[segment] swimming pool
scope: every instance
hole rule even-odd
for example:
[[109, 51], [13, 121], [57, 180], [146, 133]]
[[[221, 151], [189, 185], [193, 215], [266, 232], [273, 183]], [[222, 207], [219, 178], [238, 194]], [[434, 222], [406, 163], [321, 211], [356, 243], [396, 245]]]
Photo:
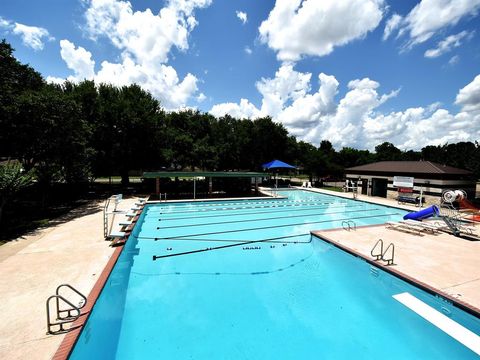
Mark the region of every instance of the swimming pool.
[[407, 293], [443, 313], [476, 334], [480, 333], [480, 320], [456, 308], [442, 298], [433, 296], [311, 235], [309, 231], [339, 227], [344, 220], [353, 220], [357, 226], [379, 224], [400, 219], [404, 214], [403, 210], [305, 191], [285, 191], [279, 193], [287, 199], [224, 201], [148, 205], [143, 212], [107, 282], [73, 350], [72, 359], [102, 358], [107, 359], [355, 359], [389, 358], [402, 359], [462, 359], [479, 358], [473, 351], [421, 317], [393, 296]]

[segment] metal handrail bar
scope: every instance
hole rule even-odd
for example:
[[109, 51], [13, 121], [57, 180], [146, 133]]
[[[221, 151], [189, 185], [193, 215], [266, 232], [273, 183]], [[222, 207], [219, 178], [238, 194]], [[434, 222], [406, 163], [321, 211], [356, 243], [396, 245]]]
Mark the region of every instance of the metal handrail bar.
[[[381, 257], [382, 260], [387, 262], [386, 266], [391, 265], [394, 263], [394, 250], [395, 248], [393, 243], [390, 243], [384, 252]], [[386, 254], [389, 252], [387, 251], [391, 248], [392, 249], [391, 252], [391, 257], [389, 258], [386, 257]]]
[[[68, 319], [72, 317], [71, 312], [73, 310], [79, 310], [86, 306], [87, 300], [86, 296], [82, 294], [82, 293], [72, 286], [68, 284], [62, 284], [57, 287], [55, 295], [60, 296], [60, 289], [64, 288], [68, 288], [69, 289], [76, 294], [81, 298], [81, 301], [78, 306], [75, 306], [74, 309], [67, 309], [61, 310], [60, 307], [59, 300], [58, 297], [56, 303], [57, 309], [56, 307], [57, 313], [57, 319], [64, 320], [64, 319]], [[65, 313], [63, 312], [67, 312], [67, 316], [61, 316], [61, 313]]]
[[347, 231], [354, 230], [356, 230], [356, 223], [352, 220], [346, 220], [342, 221], [342, 228]]
[[[53, 295], [48, 298], [46, 302], [47, 320], [47, 334], [59, 334], [67, 332], [69, 330], [64, 328], [64, 324], [71, 323], [78, 319], [81, 314], [80, 308], [79, 308], [74, 305], [69, 301], [60, 295]], [[68, 318], [68, 319], [62, 318], [64, 319], [58, 317], [58, 311], [57, 314], [57, 321], [52, 321], [50, 314], [50, 301], [55, 298], [58, 305], [59, 300], [63, 301], [67, 304], [73, 308], [71, 310], [77, 311], [77, 314]], [[59, 326], [59, 330], [56, 331], [52, 330], [52, 326]]]
[[[383, 251], [383, 240], [381, 239], [379, 239], [375, 244], [371, 251], [371, 256], [376, 258], [375, 259], [375, 260], [379, 260], [382, 259]], [[379, 253], [374, 253], [375, 249], [379, 246], [377, 245], [380, 245], [380, 249]]]

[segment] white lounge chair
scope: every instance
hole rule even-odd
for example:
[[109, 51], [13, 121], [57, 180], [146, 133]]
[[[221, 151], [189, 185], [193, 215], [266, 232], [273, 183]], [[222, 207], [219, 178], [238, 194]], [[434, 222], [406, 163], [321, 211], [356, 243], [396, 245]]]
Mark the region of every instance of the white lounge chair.
[[416, 233], [421, 236], [422, 228], [420, 228], [420, 227], [400, 222], [387, 221], [385, 224], [387, 228], [396, 230], [409, 232]]
[[420, 228], [420, 229], [434, 233], [438, 233], [440, 230], [440, 228], [438, 226], [425, 223], [421, 221], [418, 221], [409, 219], [407, 220], [400, 221], [400, 223]]
[[119, 225], [122, 226], [128, 226], [132, 224], [134, 222], [130, 220], [123, 220], [119, 222]]
[[301, 187], [304, 188], [307, 186], [306, 183], [307, 182], [303, 182]]
[[124, 238], [125, 236], [125, 232], [119, 231], [112, 231], [107, 237], [107, 238], [114, 239]]
[[312, 188], [311, 182], [307, 182], [307, 188]]

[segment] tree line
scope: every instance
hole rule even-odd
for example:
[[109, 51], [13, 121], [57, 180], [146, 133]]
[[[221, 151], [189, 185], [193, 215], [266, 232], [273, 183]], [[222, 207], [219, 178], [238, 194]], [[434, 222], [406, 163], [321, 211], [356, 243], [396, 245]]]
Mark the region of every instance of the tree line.
[[164, 110], [158, 100], [138, 85], [118, 87], [108, 84], [97, 84], [88, 80], [78, 83], [66, 82], [60, 85], [47, 83], [40, 74], [28, 65], [20, 63], [13, 55], [14, 49], [4, 39], [0, 44], [0, 158], [19, 160], [24, 171], [34, 175], [35, 181], [46, 188], [55, 182], [84, 183], [101, 176], [120, 175], [123, 185], [127, 184], [132, 171], [162, 170], [261, 170], [261, 164], [276, 158], [293, 164], [312, 177], [330, 177], [341, 178], [345, 168], [382, 160], [427, 160], [467, 169], [480, 176], [480, 147], [478, 143], [466, 142], [423, 147], [420, 151], [402, 151], [389, 142], [377, 145], [374, 152], [345, 147], [337, 151], [328, 140], [321, 140], [318, 147], [300, 140], [290, 135], [283, 125], [275, 122], [269, 117], [254, 119], [237, 119], [227, 115], [220, 117], [190, 109], [168, 112]]

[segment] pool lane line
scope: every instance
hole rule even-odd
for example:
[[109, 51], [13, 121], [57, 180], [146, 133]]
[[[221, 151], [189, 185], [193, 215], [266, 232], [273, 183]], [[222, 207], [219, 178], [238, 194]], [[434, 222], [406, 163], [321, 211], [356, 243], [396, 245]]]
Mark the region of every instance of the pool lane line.
[[131, 273], [140, 276], [155, 276], [188, 275], [212, 275], [216, 276], [221, 275], [233, 275], [237, 276], [254, 275], [265, 275], [274, 273], [281, 272], [290, 268], [292, 268], [304, 262], [313, 256], [314, 252], [312, 251], [309, 255], [295, 262], [283, 267], [270, 270], [263, 271], [243, 272], [181, 272], [155, 273], [146, 273], [131, 271]]
[[[175, 207], [180, 209], [197, 208], [217, 207], [226, 206], [238, 205], [242, 205], [246, 203], [255, 204], [268, 204], [291, 203], [307, 203], [323, 201], [325, 203], [326, 199], [299, 200], [290, 199], [288, 200], [278, 200], [245, 200], [241, 202], [227, 202], [229, 201], [204, 204], [199, 204], [197, 203], [185, 205], [174, 205]], [[159, 208], [165, 208], [165, 206], [170, 207], [172, 204], [165, 205], [163, 203]], [[342, 198], [342, 200], [348, 200], [343, 198]]]
[[[345, 204], [337, 206], [316, 206], [291, 209], [272, 210], [253, 212], [244, 211], [244, 212], [232, 214], [221, 214], [222, 217], [238, 216], [255, 215], [260, 214], [279, 213], [284, 212], [303, 211], [307, 211], [323, 209], [341, 208], [345, 206], [343, 205]], [[157, 220], [161, 221], [174, 221], [178, 220], [199, 219], [204, 218], [219, 217], [219, 214], [214, 215], [196, 216], [183, 217], [162, 219], [162, 218]], [[349, 206], [349, 208], [362, 207], [365, 205], [359, 205]]]
[[[306, 233], [292, 235], [288, 235], [265, 239], [265, 242], [274, 243], [285, 243], [300, 244], [304, 244], [311, 243], [313, 240], [305, 241], [280, 241], [280, 240], [310, 235], [310, 231]], [[222, 242], [239, 243], [251, 241], [246, 239], [193, 239], [186, 237], [184, 238], [178, 238], [167, 240], [170, 241], [184, 241], [205, 242]], [[145, 240], [153, 240], [157, 241], [160, 238], [148, 237], [138, 237], [138, 239]]]
[[255, 206], [261, 204], [259, 203], [254, 204], [254, 206], [245, 206], [249, 204], [245, 204], [244, 206], [233, 207], [219, 206], [218, 208], [202, 209], [191, 209], [183, 211], [177, 211], [159, 212], [151, 210], [148, 211], [147, 214], [154, 214], [158, 213], [160, 215], [178, 214], [191, 213], [201, 213], [213, 211], [239, 210], [248, 209], [263, 208], [267, 208], [294, 207], [298, 207], [307, 205], [318, 205], [339, 204], [343, 204], [347, 205], [349, 202], [340, 202], [334, 201], [336, 202], [314, 201], [316, 202], [304, 203], [296, 203], [298, 202], [288, 204], [274, 205], [269, 205]]
[[182, 238], [199, 236], [219, 234], [237, 232], [260, 230], [293, 226], [309, 225], [328, 222], [332, 222], [348, 220], [362, 219], [380, 217], [388, 216], [399, 215], [398, 213], [393, 213], [389, 214], [375, 215], [367, 216], [355, 217], [336, 219], [333, 220], [331, 219], [319, 221], [290, 224], [284, 224], [272, 226], [252, 228], [241, 229], [235, 230], [231, 230], [212, 232], [196, 234], [189, 234], [167, 237], [157, 237], [156, 240], [169, 240], [178, 238]]
[[[157, 259], [173, 257], [177, 256], [186, 255], [204, 252], [217, 250], [245, 245], [247, 245], [265, 242], [271, 239], [262, 239], [260, 240], [253, 240], [237, 243], [232, 244], [206, 248], [187, 251], [178, 253], [162, 255], [153, 255], [153, 261], [157, 260]], [[311, 235], [311, 239], [310, 242], [314, 241], [312, 236]]]
[[[330, 212], [311, 214], [305, 214], [284, 216], [280, 216], [265, 218], [260, 218], [239, 220], [223, 221], [218, 222], [202, 223], [186, 224], [169, 226], [165, 226], [157, 227], [157, 230], [160, 230], [176, 228], [191, 227], [205, 226], [216, 225], [229, 224], [249, 222], [263, 221], [292, 218], [305, 217], [335, 214], [342, 213], [348, 213], [344, 211], [339, 212]], [[367, 211], [364, 208], [360, 210], [353, 210], [348, 212], [354, 212]], [[380, 210], [380, 208], [374, 208], [368, 210], [368, 211], [373, 211]]]
[[480, 336], [471, 331], [422, 301], [414, 296], [407, 292], [397, 294], [392, 296], [392, 297], [417, 314], [447, 334], [478, 355], [480, 355]]

